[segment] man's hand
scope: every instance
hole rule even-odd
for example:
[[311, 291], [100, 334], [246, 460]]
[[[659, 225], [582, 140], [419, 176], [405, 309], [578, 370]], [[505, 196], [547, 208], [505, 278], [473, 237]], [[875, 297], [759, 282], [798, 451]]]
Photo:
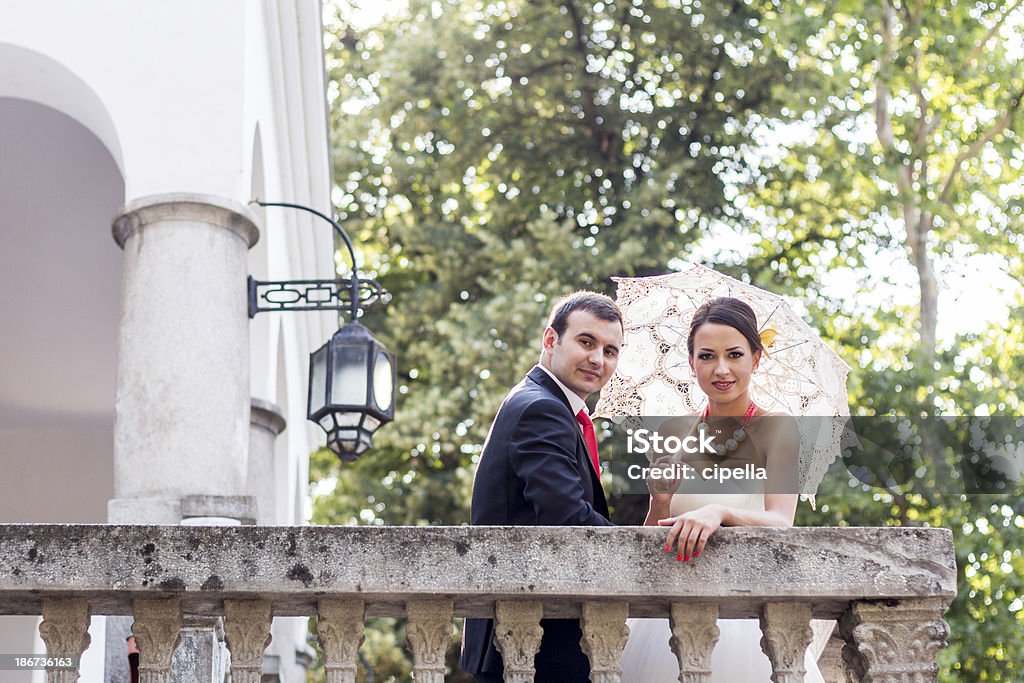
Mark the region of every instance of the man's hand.
[[652, 502], [663, 503], [667, 505], [671, 498], [677, 491], [682, 480], [681, 478], [672, 478], [671, 474], [675, 472], [677, 468], [681, 466], [681, 462], [671, 455], [664, 455], [653, 460], [650, 466], [650, 470], [659, 470], [666, 475], [657, 477], [648, 475], [646, 483], [652, 497]]

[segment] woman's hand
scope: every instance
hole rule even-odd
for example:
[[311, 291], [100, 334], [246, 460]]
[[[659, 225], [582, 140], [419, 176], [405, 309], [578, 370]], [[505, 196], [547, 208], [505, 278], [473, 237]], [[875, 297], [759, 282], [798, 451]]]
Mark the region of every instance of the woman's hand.
[[711, 504], [677, 516], [658, 520], [658, 526], [671, 526], [664, 551], [670, 552], [673, 545], [677, 547], [677, 560], [689, 561], [690, 557], [697, 557], [704, 548], [709, 537], [721, 527], [723, 521], [725, 509], [723, 505]]

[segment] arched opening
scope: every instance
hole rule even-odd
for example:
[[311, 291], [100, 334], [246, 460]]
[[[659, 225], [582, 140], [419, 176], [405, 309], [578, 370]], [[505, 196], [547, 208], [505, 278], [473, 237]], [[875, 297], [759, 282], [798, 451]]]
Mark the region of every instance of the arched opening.
[[[112, 122], [97, 94], [65, 67], [49, 58], [26, 49], [0, 43], [0, 247], [0, 305], [5, 333], [0, 336], [0, 355], [5, 369], [0, 375], [0, 459], [5, 469], [0, 481], [0, 522], [106, 522], [108, 501], [113, 495], [113, 434], [117, 327], [120, 307], [121, 253], [111, 237], [111, 220], [125, 201], [120, 145]], [[0, 617], [0, 641], [14, 652], [42, 651], [36, 637], [37, 617]], [[83, 658], [83, 672], [102, 672], [104, 651], [102, 629], [94, 634], [94, 645]]]
[[124, 180], [107, 147], [80, 122], [46, 105], [22, 99], [0, 97], [0, 150], [0, 204], [4, 228], [0, 232], [0, 306], [8, 333], [0, 336], [0, 354], [6, 368], [0, 375], [0, 458], [6, 469], [0, 488], [0, 520], [11, 522], [106, 522], [106, 503], [113, 494], [113, 432], [117, 327], [119, 320], [121, 253], [111, 237], [110, 221], [124, 201]]

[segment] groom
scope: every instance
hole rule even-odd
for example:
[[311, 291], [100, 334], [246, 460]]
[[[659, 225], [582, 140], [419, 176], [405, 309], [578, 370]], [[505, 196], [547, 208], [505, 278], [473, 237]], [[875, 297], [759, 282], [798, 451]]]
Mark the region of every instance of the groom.
[[[490, 428], [474, 480], [471, 517], [473, 525], [566, 525], [609, 526], [607, 503], [599, 481], [596, 439], [584, 400], [605, 385], [615, 370], [623, 337], [622, 313], [608, 296], [581, 290], [556, 302], [543, 335], [540, 361], [505, 398]], [[536, 680], [541, 683], [584, 683], [589, 680], [590, 665], [580, 646], [581, 632], [578, 620], [542, 619], [544, 634], [535, 660]], [[482, 683], [499, 683], [503, 677], [503, 661], [495, 646], [493, 620], [467, 618], [460, 666]]]

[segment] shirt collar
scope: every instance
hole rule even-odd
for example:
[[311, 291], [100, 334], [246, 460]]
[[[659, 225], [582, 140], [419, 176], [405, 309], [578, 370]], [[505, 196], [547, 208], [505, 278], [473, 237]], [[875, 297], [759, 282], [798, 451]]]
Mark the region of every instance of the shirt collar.
[[586, 411], [586, 402], [574, 392], [564, 385], [552, 372], [542, 365], [538, 364], [539, 367], [552, 378], [565, 395], [569, 403], [571, 409], [574, 415], [578, 414], [580, 410], [584, 410], [589, 416], [589, 411]]

